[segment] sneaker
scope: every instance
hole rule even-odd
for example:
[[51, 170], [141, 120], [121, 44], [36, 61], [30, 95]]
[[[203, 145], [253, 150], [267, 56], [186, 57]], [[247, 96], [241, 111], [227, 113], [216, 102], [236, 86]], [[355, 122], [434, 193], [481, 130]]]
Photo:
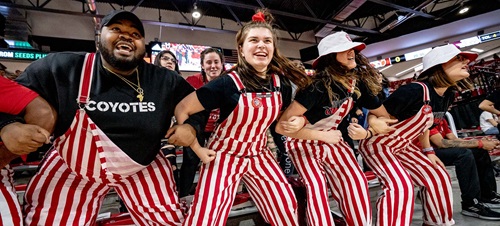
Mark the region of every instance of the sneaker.
[[462, 208], [461, 214], [467, 216], [473, 217], [486, 220], [500, 220], [500, 213], [498, 212], [493, 211], [482, 203], [481, 203], [476, 200], [474, 200], [475, 204], [471, 206], [464, 208]]
[[500, 209], [500, 194], [495, 192], [492, 193], [494, 194], [493, 198], [489, 199], [483, 200], [484, 205], [492, 209]]

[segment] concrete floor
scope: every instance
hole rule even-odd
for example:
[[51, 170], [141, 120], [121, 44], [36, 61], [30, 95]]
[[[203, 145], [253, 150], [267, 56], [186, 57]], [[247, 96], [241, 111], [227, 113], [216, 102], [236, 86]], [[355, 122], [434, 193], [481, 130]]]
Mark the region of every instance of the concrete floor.
[[[452, 180], [452, 184], [454, 203], [453, 208], [454, 206], [454, 213], [453, 217], [455, 221], [457, 226], [500, 226], [500, 221], [491, 221], [479, 219], [471, 217], [465, 216], [460, 213], [461, 209], [461, 205], [460, 190], [455, 175], [453, 168], [450, 168], [448, 171], [450, 175]], [[415, 204], [415, 211], [413, 219], [412, 226], [418, 226], [422, 225], [422, 219], [421, 221], [423, 211], [422, 210], [422, 206], [419, 204]], [[497, 185], [497, 189], [500, 188], [500, 177], [496, 177]], [[500, 209], [496, 209], [496, 211], [500, 212]], [[372, 200], [372, 205], [376, 205], [375, 204]]]

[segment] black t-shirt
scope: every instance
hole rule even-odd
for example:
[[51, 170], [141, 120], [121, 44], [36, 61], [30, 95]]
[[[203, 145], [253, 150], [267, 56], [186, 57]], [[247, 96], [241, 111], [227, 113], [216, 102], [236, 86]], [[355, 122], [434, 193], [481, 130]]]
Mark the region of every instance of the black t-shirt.
[[[167, 69], [158, 67], [143, 61], [139, 64], [138, 70], [140, 85], [144, 92], [144, 102], [139, 102], [136, 91], [115, 75], [105, 70], [102, 66], [100, 54], [95, 54], [96, 61], [89, 103], [86, 108], [86, 112], [99, 128], [119, 147], [130, 157], [142, 165], [146, 165], [152, 162], [160, 149], [160, 141], [168, 130], [175, 107], [180, 100], [194, 90], [181, 76]], [[19, 83], [37, 92], [51, 104], [56, 109], [58, 116], [54, 134], [59, 137], [69, 128], [78, 108], [76, 100], [78, 95], [81, 72], [85, 53], [76, 53], [65, 52], [50, 54], [44, 58], [33, 62], [18, 79]], [[133, 74], [129, 77], [132, 83], [137, 84], [137, 74]]]
[[[220, 108], [220, 117], [218, 120], [219, 123], [224, 121], [231, 113], [237, 105], [241, 94], [233, 80], [228, 74], [224, 74], [213, 80], [196, 90], [197, 97], [204, 108], [209, 111], [215, 109]], [[289, 106], [291, 102], [292, 88], [290, 84], [284, 76], [280, 76], [280, 85], [279, 90], [282, 96], [282, 110]], [[262, 89], [260, 90], [247, 90], [247, 92], [270, 92]], [[263, 85], [266, 87], [272, 87], [273, 80], [271, 78], [268, 84]]]
[[494, 108], [496, 109], [500, 109], [500, 90], [497, 90], [487, 96], [485, 99], [491, 101], [493, 104], [494, 102]]
[[[384, 101], [383, 103], [389, 114], [395, 117], [400, 121], [402, 121], [416, 115], [424, 104], [423, 97], [423, 87], [416, 83], [410, 83], [399, 88]], [[450, 88], [445, 92], [443, 96], [438, 95], [433, 87], [429, 84], [425, 83], [429, 89], [430, 99], [430, 105], [432, 108], [435, 122], [442, 119], [450, 106], [453, 102], [454, 98], [454, 93]]]
[[[295, 97], [295, 101], [304, 106], [307, 110], [304, 114], [310, 123], [313, 124], [324, 118], [328, 117], [334, 113], [339, 106], [346, 100], [348, 92], [343, 86], [333, 81], [331, 85], [332, 92], [338, 95], [338, 100], [330, 102], [328, 95], [327, 89], [321, 81], [315, 81], [312, 85], [298, 92]], [[357, 106], [369, 109], [376, 109], [382, 105], [376, 96], [372, 95], [370, 91], [362, 81], [357, 81], [356, 85], [362, 94], [359, 98], [353, 92], [352, 96]]]

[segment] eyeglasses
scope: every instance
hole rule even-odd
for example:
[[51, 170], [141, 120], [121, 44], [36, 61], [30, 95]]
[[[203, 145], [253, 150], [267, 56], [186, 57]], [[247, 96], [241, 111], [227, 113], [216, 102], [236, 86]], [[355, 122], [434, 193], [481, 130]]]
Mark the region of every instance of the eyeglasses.
[[168, 61], [169, 61], [175, 64], [176, 62], [177, 64], [177, 60], [173, 58], [166, 56], [161, 57], [161, 60]]
[[461, 55], [456, 55], [455, 57], [458, 61], [462, 62], [462, 63], [467, 61], [469, 59]]

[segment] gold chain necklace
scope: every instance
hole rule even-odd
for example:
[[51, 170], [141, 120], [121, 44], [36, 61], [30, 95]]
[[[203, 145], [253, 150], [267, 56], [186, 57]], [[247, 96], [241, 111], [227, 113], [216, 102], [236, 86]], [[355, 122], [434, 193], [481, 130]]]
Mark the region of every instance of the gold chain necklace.
[[105, 69], [109, 72], [115, 75], [127, 84], [137, 92], [138, 94], [136, 97], [138, 98], [140, 102], [142, 102], [144, 97], [144, 90], [141, 88], [140, 83], [138, 70], [136, 67], [135, 71], [137, 76], [138, 83], [137, 85], [120, 75], [114, 72], [105, 66], [103, 64], [104, 69]]

